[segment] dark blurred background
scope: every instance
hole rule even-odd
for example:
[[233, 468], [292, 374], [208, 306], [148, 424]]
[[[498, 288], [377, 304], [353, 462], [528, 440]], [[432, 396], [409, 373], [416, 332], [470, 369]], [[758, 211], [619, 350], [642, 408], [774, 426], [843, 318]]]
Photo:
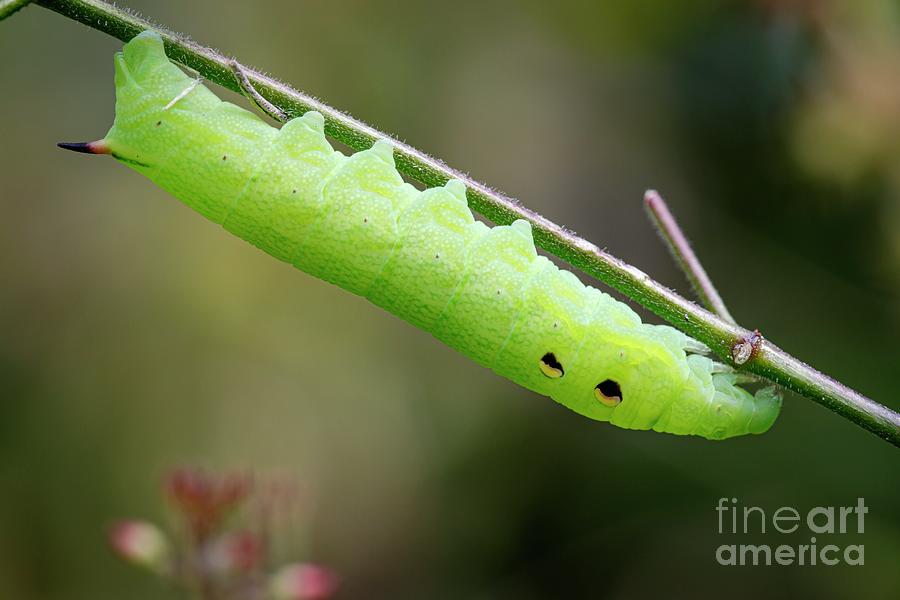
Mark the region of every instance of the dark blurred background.
[[[363, 300], [291, 269], [205, 221], [115, 161], [60, 152], [55, 141], [101, 138], [113, 117], [112, 55], [121, 42], [32, 5], [0, 25], [0, 394], [0, 597], [30, 599], [175, 598], [179, 595], [116, 560], [105, 547], [104, 528], [117, 516], [165, 517], [158, 483], [165, 470], [181, 464], [289, 472], [305, 489], [301, 523], [283, 532], [297, 557], [328, 564], [341, 574], [345, 598], [770, 598], [900, 598], [900, 480], [896, 449], [808, 400], [787, 393], [782, 416], [768, 434], [719, 442], [622, 430], [583, 418], [488, 372]], [[669, 201], [736, 317], [801, 358], [895, 409], [900, 408], [900, 10], [893, 0], [840, 1], [428, 2], [313, 1], [191, 2], [127, 0], [147, 16], [264, 70], [510, 194], [687, 295], [689, 290], [641, 211], [643, 189], [657, 187]], [[864, 535], [835, 536], [839, 544], [865, 543], [865, 567], [721, 567], [713, 555], [718, 544], [747, 541], [718, 534], [715, 506], [721, 496], [766, 508], [853, 504], [862, 496], [870, 508]], [[771, 534], [762, 543], [808, 543], [808, 537]]]

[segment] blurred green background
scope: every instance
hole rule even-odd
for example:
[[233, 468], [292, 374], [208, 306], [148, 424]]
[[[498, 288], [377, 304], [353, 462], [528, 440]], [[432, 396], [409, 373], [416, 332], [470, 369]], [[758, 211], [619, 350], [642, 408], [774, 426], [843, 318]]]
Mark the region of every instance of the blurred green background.
[[[0, 598], [174, 598], [178, 595], [116, 560], [105, 547], [104, 529], [114, 517], [164, 518], [158, 479], [169, 468], [183, 464], [287, 471], [304, 489], [300, 523], [281, 532], [297, 557], [328, 564], [341, 574], [344, 598], [759, 598], [900, 598], [900, 476], [896, 449], [804, 398], [787, 394], [782, 417], [768, 434], [720, 442], [628, 431], [593, 422], [495, 376], [366, 301], [304, 275], [226, 234], [118, 163], [57, 151], [55, 141], [100, 138], [113, 119], [112, 55], [121, 42], [32, 5], [0, 25], [0, 394]], [[655, 187], [667, 197], [736, 317], [791, 352], [894, 409], [900, 408], [900, 14], [894, 1], [580, 2], [155, 1], [127, 1], [147, 16], [281, 78], [489, 183], [688, 295], [688, 288], [642, 213], [643, 189]], [[865, 543], [865, 567], [720, 567], [713, 556], [718, 544], [747, 541], [717, 534], [716, 503], [721, 496], [766, 508], [853, 504], [862, 496], [870, 508], [864, 535], [837, 536], [840, 544]], [[808, 538], [772, 534], [761, 543], [808, 543]]]

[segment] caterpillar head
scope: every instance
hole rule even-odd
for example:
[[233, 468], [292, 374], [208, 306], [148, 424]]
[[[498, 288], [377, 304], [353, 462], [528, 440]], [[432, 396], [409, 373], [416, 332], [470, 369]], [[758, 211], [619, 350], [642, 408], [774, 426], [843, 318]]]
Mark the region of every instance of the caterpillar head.
[[[738, 385], [738, 376], [733, 370], [705, 356], [684, 352], [694, 347], [682, 334], [666, 326], [645, 325], [629, 326], [626, 320], [608, 317], [603, 328], [603, 343], [596, 344], [588, 360], [579, 360], [580, 368], [591, 369], [591, 379], [580, 382], [581, 406], [573, 408], [592, 418], [608, 421], [620, 427], [700, 436], [709, 439], [722, 439], [752, 433], [763, 433], [771, 427], [780, 411], [781, 397], [773, 388], [766, 388], [753, 394]], [[593, 384], [593, 399], [586, 392]]]

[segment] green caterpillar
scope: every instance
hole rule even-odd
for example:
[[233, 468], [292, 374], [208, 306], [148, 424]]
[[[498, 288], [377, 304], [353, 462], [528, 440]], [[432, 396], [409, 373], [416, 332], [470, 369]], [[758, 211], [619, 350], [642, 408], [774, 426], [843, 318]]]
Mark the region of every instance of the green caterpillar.
[[781, 399], [771, 388], [752, 394], [736, 385], [737, 373], [703, 355], [703, 346], [671, 327], [644, 324], [628, 306], [589, 286], [536, 252], [529, 223], [521, 221], [491, 228], [475, 220], [466, 203], [464, 183], [454, 180], [441, 187], [420, 191], [402, 180], [395, 168], [391, 143], [379, 140], [371, 149], [348, 156], [334, 150], [325, 138], [323, 115], [311, 111], [274, 129], [253, 113], [219, 99], [167, 60], [160, 36], [148, 30], [131, 40], [115, 58], [116, 106], [115, 122], [105, 138], [95, 143], [61, 145], [84, 152], [107, 153], [144, 175], [212, 221], [277, 258], [363, 297], [421, 328], [486, 367], [585, 416], [622, 427], [720, 439], [768, 430], [779, 413]]

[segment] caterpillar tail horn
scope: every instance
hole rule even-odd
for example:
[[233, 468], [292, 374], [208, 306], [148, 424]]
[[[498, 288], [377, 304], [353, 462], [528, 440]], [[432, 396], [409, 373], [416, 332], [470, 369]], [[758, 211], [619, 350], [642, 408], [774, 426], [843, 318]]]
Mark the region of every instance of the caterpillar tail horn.
[[91, 142], [61, 142], [57, 143], [58, 147], [76, 152], [94, 154], [111, 154], [111, 149], [105, 140], [98, 140]]

